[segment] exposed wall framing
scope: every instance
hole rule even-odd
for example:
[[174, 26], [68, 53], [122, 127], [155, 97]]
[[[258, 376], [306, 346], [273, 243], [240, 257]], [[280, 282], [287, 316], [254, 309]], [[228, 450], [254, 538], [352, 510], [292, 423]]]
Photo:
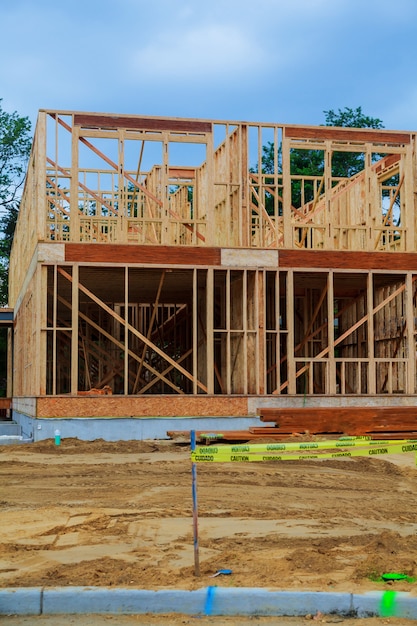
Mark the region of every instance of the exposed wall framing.
[[[107, 388], [113, 396], [206, 396], [208, 401], [214, 396], [388, 396], [417, 394], [416, 369], [417, 270], [415, 200], [416, 181], [415, 134], [391, 131], [302, 127], [264, 124], [41, 111], [39, 117], [11, 259], [10, 304], [15, 310], [13, 395], [17, 397], [71, 395]], [[316, 175], [301, 176], [290, 170], [293, 151], [316, 151], [320, 165]], [[343, 153], [356, 154], [364, 169], [350, 176], [336, 176], [335, 164]], [[271, 146], [267, 165], [264, 146]]]

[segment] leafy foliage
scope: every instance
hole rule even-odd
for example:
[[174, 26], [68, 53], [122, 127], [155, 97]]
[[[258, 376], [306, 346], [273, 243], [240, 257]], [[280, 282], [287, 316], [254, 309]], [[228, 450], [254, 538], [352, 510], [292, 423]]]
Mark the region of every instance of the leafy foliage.
[[3, 110], [0, 98], [0, 206], [8, 210], [19, 200], [19, 192], [24, 180], [27, 162], [31, 146], [31, 139], [30, 134], [31, 126], [29, 118], [19, 116], [17, 112], [9, 113]]
[[0, 306], [7, 305], [7, 290], [9, 258], [19, 208], [20, 194], [24, 181], [26, 169], [31, 147], [31, 124], [28, 117], [19, 116], [17, 112], [9, 113], [3, 110], [0, 98], [0, 209], [1, 213], [0, 222], [0, 231], [1, 235], [0, 244]]
[[356, 109], [345, 107], [343, 110], [339, 109], [337, 113], [333, 110], [323, 111], [325, 118], [325, 125], [328, 126], [341, 127], [364, 128], [380, 129], [384, 128], [382, 120], [378, 118], [373, 118], [364, 114], [361, 107], [357, 107]]
[[[301, 181], [294, 179], [292, 187], [292, 205], [298, 207], [314, 198], [314, 187], [313, 182], [308, 180], [308, 177], [316, 177], [324, 175], [324, 151], [313, 149], [296, 149], [290, 151], [290, 170], [292, 175], [306, 178], [302, 186]], [[384, 126], [380, 119], [371, 117], [364, 114], [360, 106], [355, 109], [347, 108], [335, 110], [323, 111], [325, 118], [325, 126], [380, 129]], [[359, 152], [335, 152], [332, 157], [332, 177], [337, 178], [344, 178], [353, 176], [364, 168], [364, 154]], [[263, 146], [262, 165], [262, 173], [271, 175], [274, 171], [274, 145], [271, 141]]]

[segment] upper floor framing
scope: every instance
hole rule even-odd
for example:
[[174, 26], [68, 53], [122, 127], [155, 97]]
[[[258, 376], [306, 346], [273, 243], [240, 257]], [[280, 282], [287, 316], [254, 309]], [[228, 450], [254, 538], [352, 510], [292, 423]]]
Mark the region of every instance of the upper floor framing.
[[[43, 110], [39, 114], [11, 261], [20, 286], [38, 242], [55, 242], [247, 248], [412, 252], [416, 251], [416, 136], [413, 132], [325, 127], [310, 127], [245, 122], [166, 118]], [[355, 167], [340, 167], [341, 163], [354, 159]]]

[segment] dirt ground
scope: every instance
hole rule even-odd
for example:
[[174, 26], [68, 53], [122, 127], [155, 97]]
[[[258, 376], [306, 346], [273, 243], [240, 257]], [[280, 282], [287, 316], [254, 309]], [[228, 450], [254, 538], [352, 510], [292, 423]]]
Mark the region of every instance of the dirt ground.
[[103, 615], [69, 615], [29, 617], [13, 616], [2, 617], [1, 623], [5, 626], [135, 626], [139, 624], [143, 626], [273, 626], [314, 626], [320, 624], [336, 624], [344, 626], [413, 626], [415, 621], [393, 617], [387, 618], [376, 617], [370, 618], [346, 618], [336, 615], [320, 615], [297, 617], [229, 617], [215, 616], [207, 617], [203, 616], [175, 615], [171, 614], [162, 616], [146, 615], [127, 616]]
[[[191, 466], [188, 445], [170, 441], [109, 443], [64, 439], [59, 447], [51, 440], [30, 444], [0, 446], [1, 504], [0, 587], [85, 585], [117, 587], [195, 589], [214, 585], [293, 590], [338, 591], [358, 593], [387, 589], [417, 594], [417, 582], [381, 582], [377, 579], [385, 572], [400, 572], [417, 578], [417, 472], [413, 453], [380, 458], [350, 458], [317, 461], [197, 464], [200, 577], [194, 575]], [[212, 577], [220, 568], [233, 570], [231, 574]]]

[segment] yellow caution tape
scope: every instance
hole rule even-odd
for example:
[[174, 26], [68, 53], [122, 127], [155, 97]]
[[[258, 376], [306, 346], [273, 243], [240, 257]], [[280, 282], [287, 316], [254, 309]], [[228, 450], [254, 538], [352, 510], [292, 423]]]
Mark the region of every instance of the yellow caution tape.
[[417, 440], [349, 440], [326, 440], [324, 441], [311, 442], [283, 443], [222, 445], [199, 446], [195, 448], [195, 453], [201, 455], [248, 453], [278, 453], [294, 451], [306, 451], [325, 450], [355, 447], [363, 448], [370, 447], [382, 447], [396, 445], [407, 445], [416, 446], [407, 451], [417, 450], [417, 444]]
[[[360, 456], [373, 458], [377, 456], [391, 454], [411, 452], [417, 453], [417, 441], [413, 440], [382, 441], [373, 442], [373, 445], [359, 446], [350, 450], [338, 450], [334, 452], [328, 452], [315, 454], [314, 450], [319, 448], [302, 448], [296, 447], [292, 448], [292, 452], [288, 453], [288, 448], [278, 449], [271, 447], [280, 444], [261, 444], [230, 446], [213, 446], [196, 448], [191, 454], [191, 462], [251, 462], [270, 461], [303, 460], [332, 459], [346, 457], [356, 457]], [[328, 444], [320, 448], [328, 450], [335, 447], [333, 440], [329, 446], [329, 442], [319, 442]], [[285, 444], [299, 446], [302, 444]], [[300, 450], [304, 453], [299, 454]]]

